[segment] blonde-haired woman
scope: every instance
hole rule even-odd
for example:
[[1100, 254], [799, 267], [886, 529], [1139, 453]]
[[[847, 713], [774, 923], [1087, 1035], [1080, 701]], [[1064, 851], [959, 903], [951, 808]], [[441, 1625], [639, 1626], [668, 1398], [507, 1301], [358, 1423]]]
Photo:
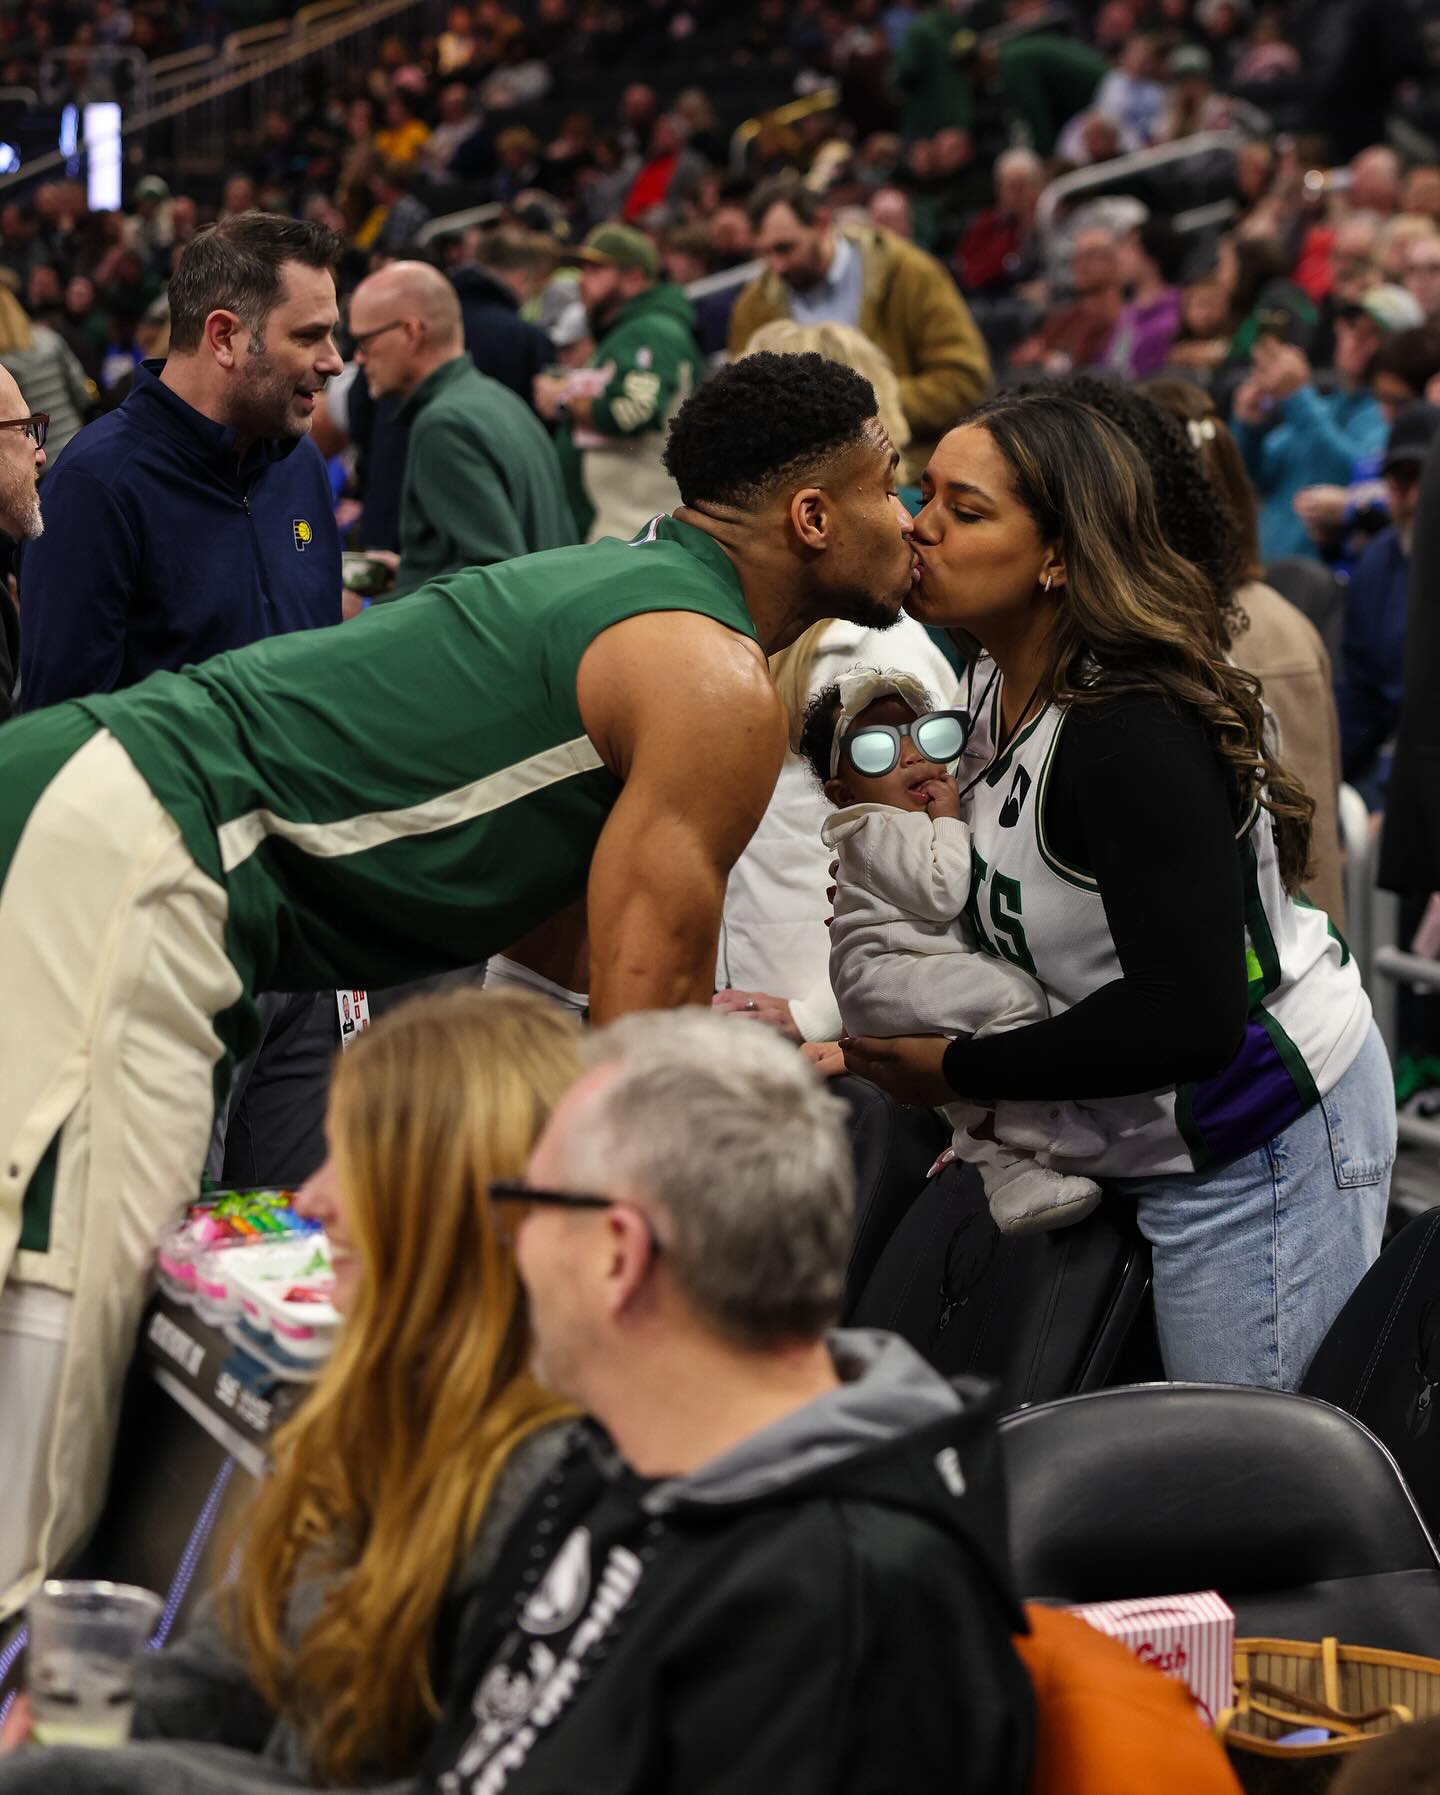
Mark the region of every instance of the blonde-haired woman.
[[80, 430], [94, 393], [81, 365], [62, 337], [47, 325], [33, 322], [10, 287], [0, 280], [0, 362], [16, 380], [30, 413], [42, 412], [48, 414], [47, 466], [52, 465], [69, 440]]
[[263, 1756], [310, 1785], [357, 1785], [412, 1772], [444, 1693], [434, 1678], [445, 1657], [432, 1648], [495, 1558], [507, 1527], [562, 1454], [567, 1411], [534, 1381], [512, 1249], [494, 1227], [486, 1189], [492, 1179], [517, 1179], [551, 1109], [578, 1072], [578, 1027], [538, 996], [462, 989], [406, 1003], [363, 1034], [337, 1064], [329, 1110], [330, 1159], [300, 1193], [299, 1206], [324, 1222], [334, 1250], [337, 1304], [346, 1315], [335, 1354], [302, 1409], [274, 1440], [273, 1467], [244, 1524], [237, 1578], [207, 1602], [181, 1642], [147, 1660], [139, 1682], [134, 1736], [221, 1744]]
[[[837, 1039], [841, 1022], [828, 977], [828, 855], [818, 833], [829, 809], [797, 753], [801, 721], [811, 697], [850, 666], [870, 663], [913, 674], [945, 705], [956, 687], [955, 671], [921, 625], [904, 615], [895, 626], [880, 632], [833, 619], [812, 625], [789, 647], [770, 659], [771, 672], [791, 719], [790, 747], [768, 810], [730, 877], [722, 923], [715, 1004], [773, 1025], [793, 1040], [828, 1045]], [[878, 417], [902, 456], [910, 437], [896, 376], [886, 354], [857, 329], [838, 323], [803, 325], [787, 319], [763, 325], [748, 340], [744, 353], [816, 353], [863, 374], [875, 389]], [[815, 1057], [831, 1071], [843, 1070], [837, 1053], [817, 1049]]]

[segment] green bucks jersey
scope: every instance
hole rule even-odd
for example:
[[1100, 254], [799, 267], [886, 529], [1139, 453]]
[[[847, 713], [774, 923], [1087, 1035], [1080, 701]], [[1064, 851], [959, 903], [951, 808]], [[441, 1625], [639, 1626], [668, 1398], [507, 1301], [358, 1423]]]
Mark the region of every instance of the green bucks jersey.
[[[341, 626], [277, 638], [82, 704], [87, 714], [115, 735], [180, 829], [195, 860], [228, 889], [227, 947], [250, 990], [383, 985], [483, 960], [583, 893], [591, 853], [620, 788], [584, 731], [576, 694], [577, 669], [587, 646], [606, 629], [638, 613], [695, 611], [754, 638], [739, 581], [727, 557], [703, 531], [661, 516], [636, 540], [552, 551], [456, 574]], [[683, 669], [677, 666], [675, 702], [683, 702]]]

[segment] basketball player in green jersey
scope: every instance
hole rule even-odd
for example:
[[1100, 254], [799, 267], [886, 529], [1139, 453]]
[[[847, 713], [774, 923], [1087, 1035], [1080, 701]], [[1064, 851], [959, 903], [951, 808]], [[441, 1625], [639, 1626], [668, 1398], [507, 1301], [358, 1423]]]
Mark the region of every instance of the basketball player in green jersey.
[[765, 660], [819, 618], [891, 623], [913, 581], [907, 515], [894, 494], [896, 458], [863, 378], [813, 356], [754, 356], [719, 374], [677, 416], [666, 453], [685, 503], [628, 544], [611, 540], [457, 573], [338, 629], [280, 638], [126, 690], [37, 712], [0, 733], [0, 1250], [12, 1330], [28, 1353], [22, 1377], [0, 1360], [0, 1437], [7, 1442], [11, 1496], [0, 1519], [0, 1614], [72, 1547], [95, 1516], [106, 1475], [118, 1389], [140, 1311], [145, 1268], [159, 1227], [198, 1188], [218, 1072], [248, 1042], [254, 991], [386, 985], [483, 960], [583, 895], [587, 901], [595, 1015], [710, 1000], [725, 878], [765, 809], [784, 753], [787, 726]]

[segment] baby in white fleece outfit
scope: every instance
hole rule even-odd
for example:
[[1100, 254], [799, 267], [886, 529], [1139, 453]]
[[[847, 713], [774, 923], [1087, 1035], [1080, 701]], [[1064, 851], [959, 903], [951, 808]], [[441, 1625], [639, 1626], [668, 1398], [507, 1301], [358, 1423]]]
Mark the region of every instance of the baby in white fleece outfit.
[[[931, 695], [910, 675], [858, 668], [818, 695], [810, 707], [802, 750], [822, 735], [825, 712], [834, 718], [827, 769], [811, 762], [836, 810], [821, 832], [838, 857], [830, 962], [832, 984], [846, 1029], [854, 1035], [989, 1034], [1027, 1025], [1049, 1015], [1041, 986], [1022, 969], [978, 951], [967, 938], [962, 918], [971, 884], [971, 835], [960, 815], [957, 783], [944, 764], [958, 756], [966, 723], [958, 712], [936, 712]], [[1053, 1228], [1079, 1220], [1097, 1205], [1100, 1191], [1092, 1180], [1052, 1169], [1050, 1155], [1081, 1156], [1102, 1150], [1106, 1138], [1094, 1119], [1075, 1103], [957, 1102], [945, 1107], [957, 1156], [979, 1167], [995, 1224], [1010, 1234]]]

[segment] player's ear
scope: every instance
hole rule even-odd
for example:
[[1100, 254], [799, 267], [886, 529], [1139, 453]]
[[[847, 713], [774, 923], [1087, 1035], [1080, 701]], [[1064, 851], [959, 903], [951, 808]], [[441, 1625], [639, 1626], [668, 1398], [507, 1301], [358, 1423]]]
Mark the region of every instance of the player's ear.
[[796, 536], [805, 547], [815, 551], [823, 550], [828, 544], [831, 532], [830, 500], [821, 488], [811, 486], [797, 490], [791, 497], [789, 507], [789, 519]]

